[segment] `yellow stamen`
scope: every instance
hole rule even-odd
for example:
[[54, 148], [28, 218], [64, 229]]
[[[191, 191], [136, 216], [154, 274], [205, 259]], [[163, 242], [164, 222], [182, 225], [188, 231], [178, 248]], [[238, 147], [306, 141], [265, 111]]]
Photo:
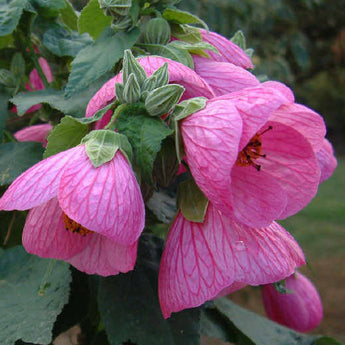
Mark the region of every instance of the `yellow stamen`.
[[72, 232], [73, 233], [77, 233], [83, 236], [86, 236], [87, 234], [92, 232], [78, 223], [71, 219], [64, 213], [62, 215], [65, 227], [65, 229]]

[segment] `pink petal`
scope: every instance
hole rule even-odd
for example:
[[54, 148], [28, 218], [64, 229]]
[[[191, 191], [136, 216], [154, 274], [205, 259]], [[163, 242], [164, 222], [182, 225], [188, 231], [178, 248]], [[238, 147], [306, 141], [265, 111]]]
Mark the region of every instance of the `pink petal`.
[[248, 285], [245, 283], [239, 282], [235, 282], [233, 283], [219, 292], [216, 297], [217, 298], [225, 296], [230, 294], [243, 288]]
[[334, 156], [334, 151], [332, 146], [330, 142], [326, 139], [324, 139], [323, 142], [322, 146], [319, 151], [316, 152], [316, 156], [318, 164], [321, 170], [321, 174], [319, 183], [321, 183], [327, 179], [332, 175], [334, 171], [337, 166], [337, 161], [335, 157]]
[[121, 272], [125, 273], [134, 269], [137, 253], [137, 242], [135, 242], [131, 245], [127, 246], [117, 243], [104, 236], [94, 233], [92, 236], [91, 240], [84, 250], [68, 260], [68, 262], [79, 270], [88, 274], [97, 274], [103, 276], [115, 275]]
[[[169, 83], [177, 83], [185, 87], [186, 89], [182, 99], [203, 96], [207, 98], [213, 98], [214, 94], [211, 88], [199, 75], [189, 68], [182, 64], [162, 57], [154, 56], [147, 56], [138, 60], [148, 75], [149, 76], [166, 62], [168, 63], [169, 79]], [[115, 99], [115, 83], [122, 83], [122, 74], [120, 73], [105, 83], [102, 87], [91, 99], [88, 104], [86, 112], [86, 117], [90, 117], [98, 110], [104, 107]]]
[[253, 68], [253, 65], [248, 55], [238, 46], [226, 38], [216, 33], [211, 31], [207, 31], [203, 29], [200, 29], [201, 35], [203, 40], [211, 44], [217, 48], [220, 54], [220, 55], [211, 51], [206, 51], [212, 60], [220, 62], [228, 62], [241, 67], [246, 68]]
[[286, 288], [292, 292], [290, 293], [282, 294], [275, 289], [273, 285], [266, 285], [262, 287], [262, 296], [266, 312], [269, 318], [283, 325], [300, 332], [307, 332], [318, 326], [322, 319], [323, 315], [323, 309], [320, 297], [316, 289], [310, 281], [300, 273], [296, 273], [295, 275], [292, 275], [286, 279]]
[[292, 90], [284, 84], [276, 81], [267, 81], [261, 84], [264, 87], [273, 89], [277, 92], [281, 92], [279, 93], [286, 99], [286, 103], [294, 103], [295, 100], [294, 95]]
[[56, 196], [59, 182], [62, 174], [68, 161], [80, 150], [80, 147], [75, 147], [62, 152], [43, 160], [21, 174], [10, 186], [0, 200], [0, 210], [23, 210], [38, 206]]
[[214, 99], [207, 102], [207, 106], [203, 109], [193, 114], [182, 121], [181, 130], [188, 164], [198, 186], [211, 201], [215, 201], [219, 199], [219, 195], [229, 192], [231, 177], [230, 175], [231, 169], [237, 158], [238, 150], [238, 145], [242, 130], [242, 122], [240, 116], [232, 103], [227, 101]]
[[26, 220], [23, 232], [23, 244], [27, 252], [47, 258], [52, 258], [65, 260], [73, 256], [84, 249], [90, 239], [90, 233], [84, 237], [76, 233], [66, 231], [62, 216], [62, 211], [59, 206], [57, 198], [53, 198], [47, 202], [30, 210]]
[[218, 99], [223, 99], [232, 101], [235, 105], [241, 116], [243, 121], [243, 131], [240, 143], [240, 149], [244, 148], [250, 140], [267, 121], [269, 117], [273, 114], [273, 112], [286, 102], [285, 97], [280, 92], [270, 88], [265, 88], [259, 85], [258, 87], [248, 88], [218, 97]]
[[307, 138], [312, 146], [315, 152], [319, 150], [323, 143], [323, 139], [326, 133], [326, 127], [323, 119], [320, 115], [308, 108], [304, 106], [299, 104], [294, 103], [292, 104], [283, 105], [273, 113], [269, 120], [279, 122], [291, 127], [300, 132], [303, 136]]
[[259, 229], [250, 228], [221, 215], [210, 203], [203, 223], [195, 223], [188, 221], [179, 213], [173, 224], [168, 237], [160, 265], [159, 280], [159, 296], [162, 312], [165, 318], [169, 317], [171, 313], [201, 305], [207, 300], [212, 299], [225, 288], [235, 282], [256, 285], [279, 280], [293, 273], [296, 267], [304, 264], [304, 257], [302, 251], [291, 235], [275, 222], [268, 227]]
[[256, 161], [261, 165], [261, 169], [275, 177], [285, 191], [288, 197], [288, 201], [285, 209], [278, 219], [282, 219], [294, 214], [307, 205], [315, 195], [319, 186], [320, 170], [313, 149], [308, 140], [301, 134], [293, 128], [277, 122], [269, 121], [263, 129], [272, 126], [272, 130], [270, 130], [261, 136], [262, 142], [262, 152], [266, 154], [266, 158], [261, 158]]
[[32, 141], [37, 142], [46, 143], [46, 138], [48, 134], [51, 130], [52, 128], [51, 124], [47, 123], [45, 124], [35, 125], [27, 127], [24, 128], [14, 133], [14, 137], [19, 141], [21, 142], [28, 141]]
[[[38, 69], [33, 69], [30, 74], [29, 77], [30, 82], [34, 89], [35, 90], [41, 90], [45, 88], [44, 84], [37, 70]], [[39, 59], [39, 63], [46, 78], [49, 84], [53, 81], [53, 77], [48, 63], [44, 58], [40, 57]]]
[[[258, 170], [252, 166], [247, 166], [243, 167], [234, 165], [231, 175], [232, 181], [231, 194], [223, 195], [221, 200], [214, 204], [227, 215], [232, 215], [240, 222], [250, 226], [260, 227], [269, 225], [273, 220], [278, 218], [286, 207], [288, 201], [286, 192], [276, 179], [276, 177], [271, 175], [268, 171]], [[230, 203], [231, 207], [226, 208]]]
[[122, 244], [132, 244], [138, 239], [144, 227], [145, 219], [145, 212], [143, 200], [139, 186], [132, 170], [127, 160], [119, 150], [112, 160], [97, 168], [94, 167], [86, 154], [84, 145], [81, 145], [78, 153], [67, 165], [61, 179], [58, 195], [60, 205], [64, 212], [73, 220], [90, 230], [96, 232]]
[[224, 62], [219, 62], [213, 61], [203, 57], [196, 56], [192, 59], [194, 60], [195, 70], [212, 88], [216, 96], [218, 96], [236, 91], [243, 89], [247, 87], [251, 87], [256, 86], [260, 84], [256, 77], [252, 74], [246, 70], [233, 64]]

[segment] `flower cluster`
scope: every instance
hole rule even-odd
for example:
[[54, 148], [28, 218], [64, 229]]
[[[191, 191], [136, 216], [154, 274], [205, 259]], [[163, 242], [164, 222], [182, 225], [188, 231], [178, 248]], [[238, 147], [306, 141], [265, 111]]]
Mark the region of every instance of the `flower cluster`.
[[[176, 147], [182, 147], [181, 158], [187, 169], [186, 175], [194, 181], [205, 199], [203, 215], [200, 219], [192, 219], [180, 209], [172, 223], [161, 260], [159, 275], [159, 298], [164, 317], [186, 308], [196, 307], [219, 295], [246, 285], [257, 285], [273, 283], [293, 275], [296, 268], [305, 263], [303, 252], [291, 235], [275, 221], [293, 215], [307, 205], [316, 194], [319, 184], [331, 175], [336, 165], [331, 145], [325, 138], [326, 129], [322, 117], [310, 109], [295, 102], [293, 92], [283, 84], [271, 81], [262, 83], [247, 69], [253, 67], [250, 59], [242, 49], [218, 34], [201, 30], [203, 40], [213, 44], [220, 53], [208, 52], [209, 58], [193, 55], [195, 70], [163, 57], [153, 56], [140, 57], [137, 61], [127, 51], [123, 71], [107, 82], [88, 103], [86, 118], [114, 101], [115, 115], [111, 109], [95, 124], [96, 132], [109, 133], [101, 128], [116, 128], [116, 112], [124, 104], [135, 103], [140, 105], [140, 111], [175, 130]], [[130, 158], [120, 144], [108, 155], [115, 145], [112, 136], [105, 134], [100, 142], [89, 136], [78, 146], [41, 161], [18, 177], [0, 200], [0, 210], [30, 209], [23, 233], [23, 243], [27, 251], [41, 256], [66, 260], [81, 271], [108, 276], [134, 269], [138, 239], [144, 227], [145, 219], [144, 202], [137, 179], [141, 175], [133, 172]], [[188, 101], [196, 97], [203, 97], [197, 107], [190, 110]], [[166, 90], [176, 90], [177, 97], [166, 96]]]

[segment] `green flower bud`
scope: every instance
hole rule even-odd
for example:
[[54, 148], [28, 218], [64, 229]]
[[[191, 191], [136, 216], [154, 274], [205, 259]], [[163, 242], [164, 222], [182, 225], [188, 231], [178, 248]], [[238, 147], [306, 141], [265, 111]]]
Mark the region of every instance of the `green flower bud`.
[[150, 92], [147, 96], [145, 102], [145, 106], [148, 113], [152, 116], [159, 116], [168, 113], [177, 103], [180, 99], [182, 95], [185, 90], [181, 85], [175, 84], [170, 84], [158, 88]]
[[5, 85], [3, 86], [12, 88], [16, 87], [16, 79], [12, 72], [8, 70], [4, 69], [0, 69], [0, 84]]
[[124, 54], [123, 65], [123, 82], [125, 85], [127, 81], [130, 74], [134, 74], [139, 85], [140, 86], [142, 86], [147, 77], [145, 70], [142, 67], [137, 61], [134, 57], [130, 50], [128, 49], [129, 50], [125, 50]]
[[149, 91], [149, 92], [157, 88], [168, 84], [169, 82], [168, 65], [166, 62], [164, 65], [159, 68], [146, 80], [145, 81], [142, 87], [142, 91]]
[[100, 7], [106, 12], [106, 14], [114, 15], [118, 15], [125, 16], [128, 14], [130, 9], [132, 5], [132, 0], [99, 0]]
[[126, 103], [124, 99], [123, 92], [124, 94], [124, 85], [120, 83], [116, 83], [115, 86], [115, 91], [116, 97], [121, 104]]
[[144, 33], [144, 37], [145, 43], [150, 44], [159, 44], [164, 45], [168, 43], [170, 41], [171, 35], [170, 25], [169, 25], [168, 21], [163, 18], [156, 18], [152, 19], [148, 22]]
[[130, 29], [132, 26], [132, 18], [128, 16], [124, 17], [118, 18], [116, 18], [112, 21], [111, 28], [115, 30], [124, 31]]
[[135, 103], [139, 101], [141, 93], [140, 92], [140, 87], [138, 83], [134, 74], [135, 73], [131, 73], [128, 78], [123, 91], [123, 97], [126, 103]]

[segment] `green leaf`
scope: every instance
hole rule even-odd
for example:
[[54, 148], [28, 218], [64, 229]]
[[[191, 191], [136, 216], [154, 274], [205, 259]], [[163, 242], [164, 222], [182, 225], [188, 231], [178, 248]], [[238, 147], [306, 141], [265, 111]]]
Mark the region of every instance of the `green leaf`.
[[42, 155], [44, 150], [41, 143], [31, 142], [11, 142], [11, 143], [0, 144], [0, 185], [5, 185], [10, 183], [17, 177], [26, 170], [35, 164], [42, 160]]
[[52, 331], [55, 320], [62, 310], [63, 306], [67, 303], [69, 296], [69, 285], [71, 281], [71, 276], [68, 264], [62, 261], [56, 261], [44, 259], [28, 254], [24, 251], [23, 247], [17, 246], [4, 251], [0, 248], [0, 322], [1, 326], [0, 343], [3, 345], [13, 345], [16, 340], [21, 339], [26, 342], [44, 344], [49, 344], [52, 340]]
[[176, 24], [198, 24], [202, 26], [208, 31], [208, 27], [206, 23], [202, 20], [196, 16], [188, 12], [184, 11], [174, 8], [168, 8], [164, 10], [163, 14], [163, 18], [164, 18], [169, 21]]
[[202, 39], [201, 34], [199, 29], [195, 27], [187, 25], [172, 24], [171, 26], [172, 32], [172, 36], [178, 38], [179, 40], [191, 43], [195, 43], [202, 42]]
[[315, 345], [342, 345], [341, 343], [330, 337], [328, 337], [324, 336], [326, 337], [322, 337], [318, 339], [316, 339], [316, 341], [312, 344]]
[[64, 96], [64, 91], [61, 91], [53, 89], [47, 89], [30, 92], [21, 92], [11, 99], [11, 102], [17, 106], [18, 114], [20, 116], [24, 114], [33, 105], [43, 103], [49, 104], [53, 108], [58, 110], [65, 114], [75, 117], [84, 117], [88, 102], [95, 93], [108, 78], [108, 76], [105, 76], [93, 83], [86, 89], [74, 95], [67, 100]]
[[132, 150], [130, 145], [127, 139], [124, 135], [108, 130], [96, 130], [89, 133], [82, 141], [85, 145], [86, 152], [88, 156], [92, 163], [96, 168], [109, 161], [113, 159], [118, 149], [120, 149], [130, 161], [132, 158]]
[[157, 153], [160, 151], [161, 143], [165, 138], [173, 133], [171, 129], [159, 118], [152, 118], [145, 115], [131, 115], [129, 110], [128, 112], [123, 112], [118, 118], [116, 125], [118, 131], [128, 137], [128, 139], [133, 148], [135, 156], [135, 160], [141, 171], [143, 177], [148, 183], [152, 183], [152, 172], [153, 166]]
[[96, 112], [93, 116], [89, 117], [77, 118], [76, 120], [81, 123], [84, 124], [89, 124], [97, 121], [101, 119], [105, 114], [108, 110], [114, 108], [116, 103], [116, 101], [112, 103], [103, 108], [102, 108]]
[[17, 26], [20, 18], [24, 9], [26, 4], [26, 0], [0, 0], [0, 36], [3, 36], [11, 34]]
[[48, 142], [47, 147], [44, 153], [44, 158], [48, 157], [76, 146], [79, 145], [84, 136], [88, 133], [88, 125], [80, 123], [79, 121], [69, 116], [65, 116], [61, 121], [52, 131], [47, 138]]
[[118, 32], [115, 35], [111, 29], [106, 29], [94, 44], [85, 48], [80, 51], [72, 63], [72, 67], [65, 93], [67, 97], [68, 97], [85, 88], [91, 83], [112, 69], [115, 64], [122, 58], [126, 49], [130, 49], [135, 43], [140, 33], [139, 29], [136, 28], [129, 32]]
[[9, 93], [8, 93], [4, 90], [0, 89], [0, 142], [2, 141], [4, 128], [5, 128], [5, 124], [7, 119], [8, 110], [8, 106], [10, 97], [11, 97]]
[[87, 46], [93, 43], [93, 40], [87, 33], [80, 35], [75, 31], [69, 31], [61, 26], [59, 29], [50, 29], [45, 32], [43, 38], [43, 44], [54, 54], [61, 57], [64, 56], [70, 56], [75, 57], [79, 52]]
[[173, 117], [175, 121], [179, 121], [200, 110], [204, 109], [206, 106], [207, 99], [204, 97], [195, 97], [190, 99], [183, 101], [176, 105], [176, 106], [173, 113]]
[[219, 52], [216, 47], [215, 47], [211, 44], [207, 42], [204, 42], [190, 43], [176, 40], [176, 41], [171, 42], [170, 45], [174, 46], [181, 49], [185, 49], [189, 51], [189, 52], [193, 54], [206, 55], [208, 58], [208, 54], [205, 53], [204, 50], [209, 50], [219, 54]]
[[189, 220], [193, 222], [198, 222], [203, 223], [208, 204], [208, 200], [202, 192], [195, 183], [194, 179], [189, 179], [191, 180], [184, 181], [179, 184], [179, 190], [177, 203], [184, 217]]
[[106, 16], [101, 8], [100, 8], [98, 0], [91, 0], [82, 10], [78, 20], [78, 28], [80, 34], [84, 33], [88, 33], [96, 40], [100, 35], [105, 28], [110, 26], [112, 19], [110, 16]]
[[60, 11], [66, 7], [66, 1], [64, 0], [30, 0], [31, 5], [38, 11], [39, 15], [40, 15], [45, 18], [48, 19], [54, 18], [58, 16]]
[[244, 340], [235, 343], [242, 345], [252, 344], [263, 345], [279, 345], [283, 344], [296, 345], [312, 345], [320, 336], [309, 335], [298, 333], [290, 329], [275, 323], [267, 319], [245, 309], [235, 304], [226, 298], [214, 299], [214, 303], [219, 312], [228, 318], [238, 330], [239, 332], [248, 337], [248, 340]]
[[65, 0], [65, 2], [66, 6], [64, 8], [60, 10], [60, 14], [63, 21], [67, 26], [73, 30], [78, 30], [78, 16], [73, 7], [71, 3], [67, 0]]
[[9, 35], [3, 36], [0, 37], [0, 49], [12, 47], [14, 47], [14, 40], [12, 35], [10, 33]]
[[[152, 242], [147, 240], [143, 249], [143, 241], [147, 239], [145, 237], [141, 239], [138, 262], [141, 262], [134, 271], [116, 276], [107, 278], [101, 278], [98, 297], [98, 303], [104, 327], [107, 333], [109, 341], [111, 345], [117, 345], [129, 341], [136, 344], [145, 345], [200, 345], [200, 331], [199, 327], [200, 313], [199, 309], [188, 310], [174, 314], [171, 318], [164, 320], [161, 313], [157, 295], [159, 256], [152, 247]], [[159, 251], [162, 250], [160, 245]]]
[[176, 47], [170, 43], [166, 45], [141, 44], [141, 47], [142, 46], [146, 48], [151, 54], [159, 55], [170, 59], [181, 63], [192, 69], [194, 68], [194, 65], [193, 60], [190, 54], [187, 49]]

